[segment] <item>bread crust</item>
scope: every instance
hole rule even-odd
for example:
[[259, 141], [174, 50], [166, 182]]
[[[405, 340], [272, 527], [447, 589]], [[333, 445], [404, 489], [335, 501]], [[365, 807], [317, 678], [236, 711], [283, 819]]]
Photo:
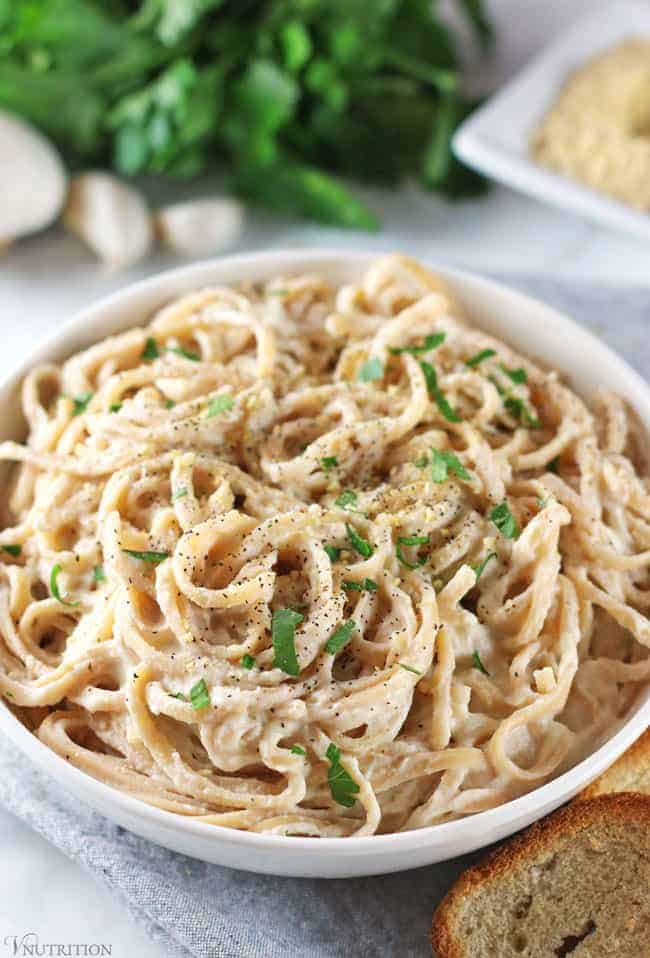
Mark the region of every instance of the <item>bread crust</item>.
[[617, 792], [573, 802], [532, 826], [507, 843], [486, 856], [482, 861], [466, 870], [456, 881], [434, 913], [430, 935], [431, 946], [438, 958], [471, 958], [456, 934], [456, 920], [458, 908], [466, 897], [479, 888], [498, 880], [514, 867], [521, 864], [534, 864], [537, 857], [546, 852], [554, 850], [572, 836], [591, 826], [613, 822], [643, 824], [647, 827], [650, 841], [650, 796], [634, 793]]
[[635, 788], [635, 782], [641, 774], [650, 772], [650, 728], [648, 728], [620, 758], [599, 777], [576, 796], [574, 801], [580, 801], [607, 793], [637, 791], [650, 795], [650, 784], [638, 789]]

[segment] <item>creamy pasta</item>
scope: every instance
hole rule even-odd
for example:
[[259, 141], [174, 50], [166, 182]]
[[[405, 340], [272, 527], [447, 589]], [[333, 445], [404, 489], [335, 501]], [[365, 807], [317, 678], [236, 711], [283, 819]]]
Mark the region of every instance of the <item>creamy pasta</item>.
[[265, 283], [203, 289], [168, 304], [149, 323], [100, 342], [62, 363], [35, 368], [21, 386], [28, 441], [0, 444], [0, 458], [9, 463], [0, 546], [0, 690], [6, 702], [41, 741], [79, 769], [150, 804], [207, 822], [258, 832], [313, 836], [350, 836], [419, 828], [493, 807], [546, 782], [594, 747], [627, 711], [650, 674], [650, 491], [647, 438], [619, 398], [598, 394], [589, 408], [562, 380], [471, 325], [441, 280], [403, 257], [378, 260], [357, 284], [334, 288], [318, 275], [284, 276]]

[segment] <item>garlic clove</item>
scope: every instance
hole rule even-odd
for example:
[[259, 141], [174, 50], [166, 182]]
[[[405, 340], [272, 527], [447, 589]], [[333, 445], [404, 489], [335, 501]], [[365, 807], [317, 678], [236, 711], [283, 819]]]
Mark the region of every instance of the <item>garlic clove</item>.
[[89, 172], [72, 178], [63, 219], [65, 226], [87, 244], [95, 254], [113, 268], [121, 268], [139, 261], [150, 251], [153, 241], [153, 231], [149, 210], [143, 195], [111, 173]]
[[226, 198], [204, 198], [171, 205], [160, 209], [155, 216], [155, 228], [157, 237], [162, 244], [179, 255], [187, 257], [205, 256], [220, 252], [235, 244], [242, 232], [244, 216], [243, 205], [234, 200]]
[[67, 185], [67, 178], [60, 156], [52, 144], [31, 126], [9, 113], [0, 110], [0, 246], [6, 245], [13, 240], [45, 228], [57, 218], [64, 203]]

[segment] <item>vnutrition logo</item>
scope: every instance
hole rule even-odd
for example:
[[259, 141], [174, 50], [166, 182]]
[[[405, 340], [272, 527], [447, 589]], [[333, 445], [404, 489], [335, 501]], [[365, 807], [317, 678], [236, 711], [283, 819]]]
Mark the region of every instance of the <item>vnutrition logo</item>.
[[26, 958], [105, 958], [112, 955], [112, 948], [111, 944], [93, 943], [50, 943], [40, 942], [37, 933], [30, 932], [20, 936], [5, 936], [3, 943], [11, 956], [18, 956]]

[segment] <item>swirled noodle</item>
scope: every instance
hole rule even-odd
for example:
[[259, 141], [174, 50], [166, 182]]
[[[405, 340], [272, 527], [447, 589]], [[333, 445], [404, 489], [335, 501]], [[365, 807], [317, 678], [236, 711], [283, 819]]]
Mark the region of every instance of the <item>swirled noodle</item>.
[[419, 828], [495, 806], [540, 785], [576, 761], [617, 725], [650, 675], [650, 497], [647, 438], [620, 399], [598, 394], [591, 410], [562, 380], [471, 325], [441, 280], [403, 257], [378, 260], [357, 285], [336, 289], [318, 276], [280, 277], [264, 284], [200, 290], [167, 305], [147, 325], [110, 338], [62, 363], [34, 369], [22, 384], [27, 443], [4, 442], [0, 458], [8, 462], [0, 550], [0, 693], [22, 721], [54, 751], [92, 776], [166, 810], [239, 829], [292, 835], [345, 836]]

